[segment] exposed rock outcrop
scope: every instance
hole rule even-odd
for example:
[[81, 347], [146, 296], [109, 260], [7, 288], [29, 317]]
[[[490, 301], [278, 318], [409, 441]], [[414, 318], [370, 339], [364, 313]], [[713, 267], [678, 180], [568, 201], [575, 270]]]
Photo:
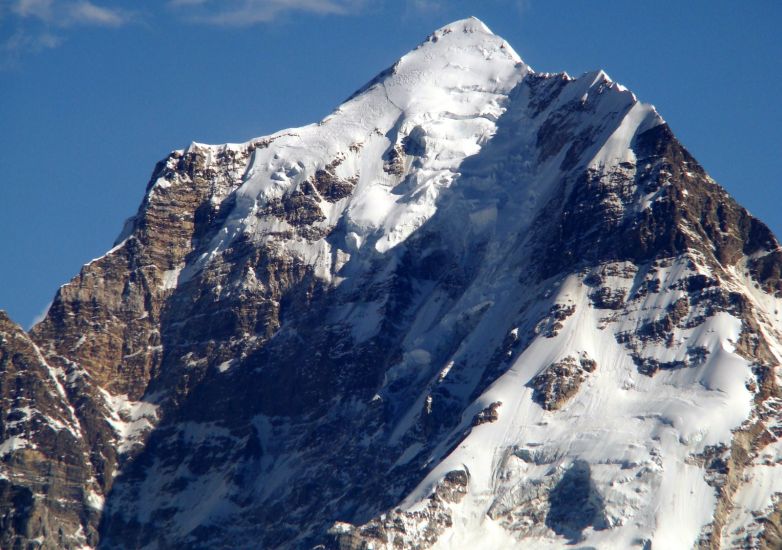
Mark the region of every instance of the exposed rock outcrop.
[[570, 356], [552, 364], [541, 373], [535, 376], [529, 383], [533, 390], [533, 399], [547, 410], [555, 410], [560, 408], [574, 395], [578, 392], [587, 375], [595, 370], [597, 363], [585, 354], [577, 358]]

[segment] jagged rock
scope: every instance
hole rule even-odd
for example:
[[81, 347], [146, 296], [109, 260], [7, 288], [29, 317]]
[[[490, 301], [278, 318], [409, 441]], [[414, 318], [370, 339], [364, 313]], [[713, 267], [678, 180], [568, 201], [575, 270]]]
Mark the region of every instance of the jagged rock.
[[[312, 184], [322, 198], [329, 202], [336, 202], [350, 195], [358, 181], [358, 177], [355, 175], [345, 179], [340, 178], [336, 173], [336, 169], [343, 161], [345, 157], [339, 157], [321, 169], [316, 170], [315, 174], [311, 180]], [[357, 153], [357, 150], [352, 151]]]
[[533, 399], [545, 409], [550, 411], [560, 408], [579, 391], [580, 387], [586, 378], [586, 374], [594, 371], [597, 363], [583, 354], [579, 359], [569, 356], [560, 361], [552, 364], [542, 372], [530, 380], [529, 386], [533, 388]]
[[547, 316], [539, 322], [536, 328], [536, 332], [550, 338], [557, 336], [564, 325], [564, 321], [568, 319], [575, 312], [576, 306], [573, 304], [568, 305], [560, 304], [556, 304], [551, 307]]
[[329, 539], [321, 546], [326, 550], [346, 550], [379, 548], [427, 548], [434, 544], [438, 538], [451, 524], [450, 505], [459, 503], [466, 494], [469, 481], [469, 474], [462, 470], [455, 470], [447, 473], [436, 486], [432, 494], [427, 498], [425, 507], [421, 510], [413, 512], [402, 512], [398, 510], [382, 515], [359, 527], [343, 523], [337, 523], [328, 530]]
[[68, 401], [64, 388], [65, 378], [59, 370], [47, 364], [36, 346], [24, 332], [0, 310], [0, 400], [2, 404], [0, 419], [0, 545], [4, 548], [27, 548], [34, 544], [41, 549], [74, 549], [98, 543], [97, 529], [102, 491], [95, 479], [93, 466], [89, 461], [89, 449], [77, 416]]
[[591, 302], [597, 307], [603, 309], [620, 309], [624, 303], [624, 292], [620, 290], [618, 291], [605, 286], [599, 288], [590, 294]]
[[399, 145], [395, 145], [387, 151], [384, 157], [384, 161], [383, 170], [387, 173], [394, 176], [402, 176], [405, 170], [404, 163], [404, 148]]
[[499, 414], [498, 410], [502, 403], [503, 402], [497, 401], [482, 410], [473, 418], [472, 425], [474, 427], [482, 424], [494, 422], [499, 419]]

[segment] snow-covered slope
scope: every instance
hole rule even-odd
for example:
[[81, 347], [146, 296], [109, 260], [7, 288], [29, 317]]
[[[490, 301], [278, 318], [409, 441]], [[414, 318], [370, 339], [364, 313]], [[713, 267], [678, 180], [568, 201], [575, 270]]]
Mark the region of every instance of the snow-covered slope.
[[68, 400], [87, 394], [75, 408], [93, 448], [91, 464], [101, 475], [89, 498], [101, 504], [101, 519], [84, 518], [82, 542], [113, 548], [219, 547], [252, 548], [557, 548], [575, 544], [598, 548], [693, 548], [773, 547], [780, 542], [779, 395], [775, 371], [780, 353], [782, 253], [775, 238], [721, 189], [683, 148], [655, 109], [599, 71], [580, 76], [536, 73], [474, 17], [445, 26], [362, 88], [321, 122], [235, 145], [193, 145], [158, 164], [138, 214], [128, 222], [115, 247], [60, 289], [47, 317], [31, 334], [48, 361], [59, 366]]

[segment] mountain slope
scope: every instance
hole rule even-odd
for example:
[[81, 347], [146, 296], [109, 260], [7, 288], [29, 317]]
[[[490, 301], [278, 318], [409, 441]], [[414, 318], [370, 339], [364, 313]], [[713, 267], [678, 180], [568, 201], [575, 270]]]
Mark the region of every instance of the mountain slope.
[[[556, 548], [575, 543], [602, 548], [774, 547], [780, 543], [779, 396], [776, 373], [780, 353], [782, 252], [773, 234], [725, 193], [685, 150], [656, 111], [600, 71], [580, 76], [535, 73], [478, 19], [468, 19], [445, 26], [361, 89], [322, 122], [236, 145], [191, 145], [157, 165], [142, 205], [112, 249], [60, 289], [46, 318], [26, 336], [10, 325], [4, 330], [33, 357], [29, 372], [57, 390], [28, 397], [43, 416], [81, 426], [66, 443], [79, 458], [70, 478], [54, 469], [48, 476], [81, 489], [61, 514], [49, 500], [42, 504], [56, 518], [36, 530], [14, 530], [19, 543], [41, 537], [42, 547], [166, 548], [170, 547], [325, 548]], [[3, 476], [20, 480], [41, 459], [26, 455], [13, 429], [1, 446]], [[0, 497], [3, 521], [32, 522], [15, 504], [16, 487]], [[43, 498], [42, 489], [22, 480], [15, 486]], [[9, 388], [17, 370], [6, 367], [0, 381]], [[6, 393], [17, 401], [26, 391], [18, 384]], [[59, 526], [67, 526], [68, 537], [53, 538]]]

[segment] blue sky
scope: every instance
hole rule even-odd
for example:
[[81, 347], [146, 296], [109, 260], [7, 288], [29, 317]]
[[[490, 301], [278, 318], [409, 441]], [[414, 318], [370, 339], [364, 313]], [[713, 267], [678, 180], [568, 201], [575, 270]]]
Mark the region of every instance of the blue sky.
[[782, 235], [782, 192], [778, 165], [782, 156], [782, 60], [782, 3], [775, 0], [731, 1], [596, 2], [516, 0], [449, 1], [427, 0], [167, 0], [0, 0], [0, 306], [25, 327], [42, 312], [60, 285], [78, 273], [79, 266], [109, 249], [125, 218], [135, 213], [155, 161], [193, 141], [215, 143], [242, 141], [289, 127], [317, 121], [373, 76], [442, 25], [473, 14], [511, 43], [522, 58], [536, 70], [577, 74], [601, 67], [645, 101], [655, 104], [682, 141], [716, 179], [756, 215]]

